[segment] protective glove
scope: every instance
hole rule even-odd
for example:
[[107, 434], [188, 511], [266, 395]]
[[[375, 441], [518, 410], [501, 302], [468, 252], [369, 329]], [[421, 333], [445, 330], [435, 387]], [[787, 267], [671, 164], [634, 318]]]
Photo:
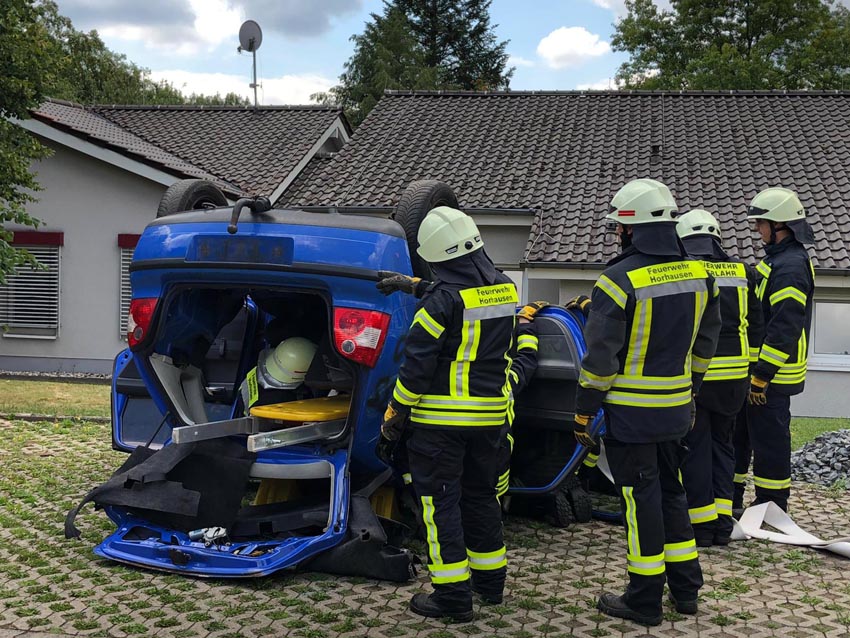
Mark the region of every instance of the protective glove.
[[394, 401], [390, 401], [385, 412], [381, 426], [381, 431], [382, 437], [392, 441], [397, 441], [401, 436], [405, 422], [409, 415], [408, 411], [400, 410]]
[[376, 287], [383, 295], [389, 295], [398, 291], [408, 294], [415, 294], [418, 286], [422, 283], [422, 279], [418, 277], [413, 277], [391, 271], [379, 271], [378, 275], [382, 279], [376, 283]]
[[576, 413], [574, 419], [575, 423], [574, 434], [577, 442], [589, 448], [593, 448], [596, 444], [595, 440], [589, 433], [589, 428], [593, 418], [592, 416], [584, 415]]
[[585, 295], [580, 295], [571, 299], [566, 303], [565, 308], [569, 310], [579, 310], [586, 318], [590, 311], [591, 299]]
[[748, 403], [751, 405], [764, 406], [767, 402], [766, 390], [769, 382], [753, 375], [751, 376], [750, 389], [748, 395]]
[[549, 305], [549, 303], [545, 301], [534, 301], [536, 302], [531, 302], [523, 307], [518, 313], [518, 317], [519, 317], [528, 321], [533, 321], [537, 313], [542, 309]]

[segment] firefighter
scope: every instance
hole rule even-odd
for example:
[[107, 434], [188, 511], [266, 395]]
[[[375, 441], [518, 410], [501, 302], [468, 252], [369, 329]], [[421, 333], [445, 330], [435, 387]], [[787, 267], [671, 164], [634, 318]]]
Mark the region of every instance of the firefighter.
[[688, 512], [694, 531], [697, 546], [728, 545], [732, 529], [732, 505], [735, 456], [732, 441], [737, 415], [744, 407], [749, 386], [750, 343], [760, 343], [762, 330], [761, 308], [756, 297], [756, 272], [739, 260], [731, 258], [722, 250], [719, 223], [707, 210], [695, 209], [677, 218], [677, 231], [688, 254], [701, 260], [707, 272], [713, 276], [720, 290], [721, 329], [717, 347], [696, 400], [696, 418], [694, 426], [684, 440], [689, 450], [682, 466], [682, 478], [688, 501]]
[[764, 314], [764, 339], [760, 346], [758, 360], [751, 375], [747, 416], [750, 443], [753, 453], [753, 479], [755, 487], [755, 504], [772, 501], [786, 511], [791, 487], [790, 458], [790, 397], [803, 391], [806, 376], [808, 345], [813, 310], [814, 274], [813, 267], [805, 246], [814, 242], [812, 229], [806, 220], [805, 210], [796, 193], [788, 189], [775, 187], [763, 190], [754, 197], [748, 209], [748, 218], [755, 221], [757, 229], [765, 245], [765, 258], [755, 267], [762, 278], [756, 291]]
[[500, 432], [506, 420], [509, 402], [508, 374], [518, 296], [512, 280], [497, 270], [484, 251], [481, 236], [473, 220], [457, 209], [441, 206], [430, 211], [420, 224], [417, 253], [430, 265], [436, 279], [421, 299], [407, 336], [402, 365], [381, 429], [385, 439], [398, 439], [407, 420], [411, 428], [407, 449], [415, 494], [420, 499], [428, 549], [428, 565], [434, 592], [413, 595], [410, 610], [425, 617], [445, 617], [464, 622], [473, 620], [472, 589], [492, 604], [502, 600], [508, 558], [502, 535], [501, 512], [496, 496]]
[[676, 233], [673, 213], [677, 205], [665, 184], [648, 178], [628, 182], [614, 195], [608, 217], [616, 226], [623, 252], [609, 263], [593, 289], [591, 308], [585, 330], [587, 350], [582, 362], [576, 399], [575, 432], [578, 442], [591, 447], [595, 442], [588, 429], [599, 408], [604, 406], [606, 424], [605, 451], [618, 493], [627, 530], [627, 563], [630, 582], [622, 596], [603, 592], [596, 607], [605, 614], [656, 626], [662, 622], [662, 595], [666, 578], [677, 612], [691, 614], [697, 612], [697, 596], [703, 580], [683, 487], [678, 476], [685, 449], [681, 441], [692, 426], [693, 393], [697, 393], [716, 347], [720, 326], [718, 288], [701, 263], [687, 258]]
[[266, 348], [259, 356], [257, 366], [249, 371], [239, 388], [243, 403], [245, 415], [249, 413], [251, 407], [291, 401], [310, 397], [303, 387], [304, 380], [317, 350], [317, 345], [305, 337], [291, 337], [282, 341], [274, 348]]

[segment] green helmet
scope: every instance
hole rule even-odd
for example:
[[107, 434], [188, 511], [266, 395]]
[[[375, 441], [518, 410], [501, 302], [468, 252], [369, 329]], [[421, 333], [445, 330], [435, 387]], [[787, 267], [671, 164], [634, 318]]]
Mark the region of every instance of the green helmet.
[[675, 223], [672, 213], [677, 209], [676, 203], [668, 187], [659, 181], [650, 179], [637, 179], [629, 182], [619, 189], [612, 199], [610, 212], [605, 218], [624, 225], [632, 225], [656, 223]]
[[257, 368], [258, 378], [263, 387], [277, 389], [294, 389], [302, 384], [318, 347], [311, 341], [302, 337], [293, 337], [283, 341], [272, 350], [266, 349], [260, 355]]
[[418, 233], [418, 241], [419, 245], [417, 252], [426, 262], [435, 263], [447, 261], [473, 252], [482, 248], [484, 244], [479, 231], [473, 219], [461, 211], [447, 206], [440, 206], [430, 210], [421, 223]]
[[679, 237], [683, 239], [687, 237], [698, 235], [709, 235], [719, 240], [721, 239], [719, 224], [714, 216], [706, 210], [702, 209], [695, 209], [685, 214], [678, 217], [676, 229]]
[[806, 219], [805, 210], [796, 193], [790, 189], [779, 187], [772, 187], [763, 190], [756, 195], [750, 203], [748, 210], [748, 219], [762, 219], [770, 221], [787, 223]]

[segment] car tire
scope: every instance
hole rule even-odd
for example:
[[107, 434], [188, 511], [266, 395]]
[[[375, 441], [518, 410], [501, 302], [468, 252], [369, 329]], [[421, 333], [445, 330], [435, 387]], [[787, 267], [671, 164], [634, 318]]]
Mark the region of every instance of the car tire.
[[227, 206], [228, 202], [222, 191], [214, 184], [208, 180], [196, 179], [186, 179], [176, 182], [167, 188], [161, 199], [155, 216], [159, 218], [186, 211], [199, 210], [223, 206]]
[[572, 487], [568, 493], [570, 502], [571, 502], [576, 522], [581, 523], [586, 523], [592, 521], [593, 511], [593, 502], [590, 494], [581, 487]]
[[567, 494], [562, 490], [556, 490], [552, 497], [551, 512], [552, 520], [555, 527], [562, 528], [567, 528], [576, 522], [575, 514]]
[[435, 180], [420, 180], [410, 183], [403, 193], [391, 217], [403, 227], [406, 236], [414, 275], [427, 279], [431, 278], [431, 273], [427, 263], [417, 254], [418, 242], [417, 238], [419, 227], [426, 214], [434, 207], [441, 206], [458, 207], [458, 201], [452, 189], [445, 183]]

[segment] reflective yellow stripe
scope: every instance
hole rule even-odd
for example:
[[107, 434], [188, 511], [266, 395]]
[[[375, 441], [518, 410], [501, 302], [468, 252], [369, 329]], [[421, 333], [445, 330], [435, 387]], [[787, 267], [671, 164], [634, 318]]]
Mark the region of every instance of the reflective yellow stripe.
[[583, 462], [584, 465], [590, 468], [596, 467], [598, 462], [598, 454], [588, 453]]
[[534, 351], [538, 351], [538, 344], [539, 342], [537, 337], [533, 335], [519, 335], [517, 343], [517, 350], [529, 349]]
[[690, 389], [692, 382], [691, 375], [682, 375], [666, 377], [622, 374], [617, 374], [612, 386], [616, 388], [631, 389], [673, 390]]
[[617, 375], [616, 373], [605, 376], [597, 375], [583, 368], [580, 370], [579, 383], [581, 387], [595, 389], [603, 391], [608, 391]]
[[704, 374], [708, 370], [711, 359], [707, 358], [703, 358], [698, 356], [694, 354], [691, 361], [691, 369], [693, 373], [700, 374]]
[[412, 484], [412, 474], [408, 473], [403, 473], [402, 476], [404, 485], [408, 485]]
[[683, 562], [698, 559], [698, 554], [695, 541], [696, 540], [692, 539], [684, 542], [664, 544], [664, 558], [666, 562]]
[[777, 366], [781, 366], [786, 363], [790, 355], [770, 346], [766, 344], [762, 344], [759, 358]]
[[626, 303], [628, 298], [626, 294], [615, 282], [605, 275], [601, 275], [596, 284], [597, 287], [608, 295], [620, 308], [625, 309]]
[[718, 515], [732, 516], [732, 501], [729, 499], [715, 498], [715, 505]]
[[393, 394], [393, 398], [402, 405], [411, 406], [417, 403], [422, 395], [410, 392], [402, 383], [400, 379], [397, 379]]
[[635, 309], [624, 370], [629, 375], [638, 376], [642, 375], [648, 347], [652, 317], [653, 299], [649, 298], [636, 301]]
[[747, 331], [749, 324], [747, 316], [749, 311], [748, 302], [748, 289], [746, 284], [744, 287], [737, 290], [738, 312], [738, 328], [740, 347], [740, 353], [743, 359], [748, 357], [749, 344]]
[[756, 270], [766, 279], [769, 277], [772, 267], [765, 262], [761, 260], [756, 266]]
[[498, 500], [506, 493], [509, 488], [510, 470], [508, 470], [500, 476], [497, 482], [496, 489], [496, 494]]
[[636, 516], [636, 504], [633, 494], [633, 487], [625, 486], [621, 488], [626, 507], [627, 540], [630, 555], [640, 556], [640, 546], [639, 531]]
[[418, 310], [415, 314], [411, 327], [417, 324], [421, 325], [430, 335], [436, 339], [439, 339], [442, 334], [446, 329], [430, 315], [424, 307]]
[[628, 567], [628, 571], [636, 574], [648, 576], [657, 575], [665, 573], [665, 553], [652, 556], [642, 556], [630, 554], [627, 555]]
[[450, 412], [438, 412], [419, 410], [415, 408], [411, 411], [411, 422], [429, 425], [479, 427], [500, 426], [506, 422], [506, 410], [498, 413], [487, 413], [477, 414]]
[[807, 299], [806, 294], [794, 287], [786, 287], [772, 294], [769, 299], [770, 305], [772, 306], [786, 299], [792, 299], [796, 300], [804, 306], [807, 304]]
[[733, 482], [738, 483], [745, 483], [748, 475], [747, 473], [739, 474], [740, 473], [735, 473], [733, 477]]
[[691, 524], [696, 524], [708, 522], [717, 519], [716, 503], [712, 503], [708, 505], [695, 508], [689, 508], [688, 512]]
[[609, 391], [604, 398], [604, 402], [615, 405], [621, 405], [639, 407], [675, 407], [688, 404], [691, 400], [691, 392], [689, 388], [687, 391], [669, 394], [655, 394]]
[[450, 410], [455, 413], [490, 411], [502, 411], [507, 409], [509, 399], [503, 396], [499, 397], [455, 397], [443, 395], [427, 395], [422, 395], [416, 407], [421, 411]]
[[437, 565], [442, 564], [442, 560], [437, 527], [434, 521], [434, 514], [435, 510], [432, 496], [421, 496], [423, 521], [426, 528], [426, 539], [429, 549], [430, 563]]
[[766, 489], [780, 490], [785, 489], [789, 489], [791, 486], [791, 478], [783, 479], [770, 479], [753, 475], [753, 479], [756, 487], [760, 487]]
[[721, 381], [741, 379], [746, 378], [749, 374], [748, 367], [742, 367], [740, 368], [723, 368], [716, 370], [709, 369], [705, 374], [704, 381]]
[[507, 563], [506, 549], [504, 546], [496, 551], [483, 553], [479, 552], [474, 552], [468, 549], [467, 552], [470, 569], [481, 571], [490, 571], [506, 567]]
[[508, 374], [515, 384], [519, 384], [519, 377], [517, 373], [513, 370], [509, 370]]
[[758, 359], [759, 352], [760, 350], [758, 346], [749, 346], [749, 363], [755, 363]]
[[442, 564], [429, 564], [428, 567], [432, 583], [439, 584], [443, 584], [461, 582], [469, 579], [469, 562], [466, 560], [454, 563]]

